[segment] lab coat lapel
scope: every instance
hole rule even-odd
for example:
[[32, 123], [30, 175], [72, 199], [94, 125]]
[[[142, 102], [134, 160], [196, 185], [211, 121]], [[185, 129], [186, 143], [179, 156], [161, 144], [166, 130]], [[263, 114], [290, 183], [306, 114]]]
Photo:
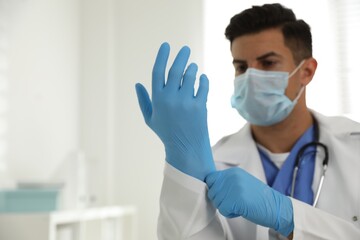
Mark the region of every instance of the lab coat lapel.
[[[324, 182], [317, 207], [326, 211], [334, 215], [351, 221], [353, 217], [360, 215], [358, 205], [349, 204], [349, 202], [356, 203], [360, 202], [360, 176], [358, 172], [360, 168], [360, 163], [359, 159], [360, 153], [360, 125], [348, 119], [340, 117], [325, 117], [320, 114], [316, 113], [314, 115], [318, 120], [320, 128], [320, 141], [328, 146], [329, 156], [329, 163]], [[323, 157], [317, 158], [313, 186], [313, 190], [317, 190], [321, 174]], [[357, 199], [354, 201], [349, 201], [349, 199]]]
[[246, 124], [241, 130], [234, 134], [226, 137], [220, 140], [213, 148], [214, 158], [216, 162], [219, 169], [220, 170], [231, 167], [240, 167], [259, 179], [264, 182], [266, 182], [265, 174], [263, 168], [258, 150], [255, 142], [252, 137], [250, 126], [249, 124]]

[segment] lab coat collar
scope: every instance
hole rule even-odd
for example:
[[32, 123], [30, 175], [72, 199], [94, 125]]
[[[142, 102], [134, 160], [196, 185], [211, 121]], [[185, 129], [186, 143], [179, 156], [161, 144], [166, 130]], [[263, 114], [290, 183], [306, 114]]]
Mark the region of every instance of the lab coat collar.
[[[214, 158], [217, 164], [231, 166], [237, 166], [245, 169], [255, 176], [264, 181], [265, 181], [265, 176], [264, 171], [258, 171], [262, 169], [262, 165], [256, 143], [253, 139], [249, 122], [244, 127], [237, 132], [231, 135], [225, 137], [215, 144], [213, 151]], [[356, 122], [344, 117], [328, 117], [310, 109], [311, 112], [317, 120], [319, 124], [320, 134], [320, 142], [325, 142], [326, 144], [330, 141], [324, 136], [330, 135], [336, 138], [341, 138], [355, 134], [360, 134], [360, 125]]]
[[[264, 182], [266, 181], [264, 171], [259, 171], [259, 169], [262, 169], [262, 164], [260, 160], [260, 156], [255, 142], [253, 139], [251, 132], [250, 124], [246, 123], [245, 126], [236, 133], [223, 138], [213, 147], [213, 153], [215, 161], [218, 165], [235, 166], [243, 168], [247, 170], [248, 172]], [[219, 168], [222, 169], [222, 167]]]

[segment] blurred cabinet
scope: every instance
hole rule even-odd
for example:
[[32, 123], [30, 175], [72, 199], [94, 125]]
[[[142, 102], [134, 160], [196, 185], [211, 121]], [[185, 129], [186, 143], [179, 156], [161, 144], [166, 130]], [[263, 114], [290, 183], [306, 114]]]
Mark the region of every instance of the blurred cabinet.
[[0, 214], [0, 240], [27, 240], [31, 239], [42, 240], [127, 240], [137, 240], [137, 212], [135, 207], [131, 206], [116, 206], [112, 207], [106, 207], [90, 209], [63, 211], [58, 211], [40, 214]]

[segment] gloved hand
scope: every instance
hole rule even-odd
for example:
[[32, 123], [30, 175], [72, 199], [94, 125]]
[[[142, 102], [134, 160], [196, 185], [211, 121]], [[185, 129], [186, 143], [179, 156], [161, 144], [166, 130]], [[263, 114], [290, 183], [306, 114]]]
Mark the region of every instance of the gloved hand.
[[159, 136], [165, 147], [166, 157], [166, 161], [174, 167], [181, 171], [198, 179], [204, 181], [206, 175], [215, 170], [208, 133], [206, 104], [209, 84], [206, 75], [200, 75], [200, 81], [197, 93], [194, 95], [194, 87], [197, 71], [197, 65], [193, 63], [186, 67], [190, 54], [190, 49], [186, 46], [181, 49], [175, 59], [169, 71], [167, 81], [165, 81], [165, 73], [170, 47], [167, 43], [163, 43], [160, 48], [153, 68], [152, 79], [152, 101], [143, 85], [136, 83], [136, 90], [139, 103], [145, 121], [150, 128]]
[[242, 169], [237, 167], [234, 167], [223, 171], [214, 172], [208, 175], [205, 180], [209, 188], [208, 193], [209, 198], [222, 215], [229, 218], [241, 216], [256, 224], [271, 228], [280, 233], [286, 237], [294, 230], [293, 215], [293, 210], [291, 200], [286, 196], [278, 192], [262, 182]]

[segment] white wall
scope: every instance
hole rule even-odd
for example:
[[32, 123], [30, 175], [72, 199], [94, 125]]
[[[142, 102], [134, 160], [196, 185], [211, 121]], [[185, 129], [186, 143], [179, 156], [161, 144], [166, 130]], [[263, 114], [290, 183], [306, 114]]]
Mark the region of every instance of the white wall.
[[203, 18], [201, 1], [148, 1], [130, 0], [118, 1], [82, 0], [81, 11], [81, 56], [82, 62], [80, 124], [81, 139], [80, 144], [88, 158], [91, 178], [90, 185], [97, 198], [97, 204], [135, 204], [139, 211], [139, 239], [156, 239], [156, 226], [159, 207], [159, 200], [164, 160], [163, 146], [155, 135], [144, 123], [137, 101], [134, 87], [136, 82], [141, 82], [150, 89], [152, 65], [161, 42], [167, 41], [172, 45], [172, 59], [182, 45], [187, 44], [193, 49], [192, 61], [197, 61], [202, 70], [202, 32]]
[[9, 31], [9, 47], [8, 54], [9, 68], [8, 72], [9, 82], [8, 95], [9, 99], [8, 108], [8, 137], [9, 144], [7, 164], [10, 175], [16, 180], [45, 180], [52, 173], [70, 152], [77, 148], [78, 136], [78, 79], [79, 75], [78, 32], [78, 7], [75, 0], [50, 1], [46, 0], [26, 1], [12, 1], [11, 8]]
[[117, 43], [116, 48], [115, 81], [116, 97], [115, 158], [114, 166], [115, 174], [115, 201], [127, 203], [135, 202], [139, 207], [140, 224], [141, 230], [139, 239], [156, 239], [156, 223], [159, 209], [158, 205], [164, 160], [163, 146], [156, 136], [144, 123], [136, 98], [134, 86], [136, 82], [142, 82], [150, 90], [152, 67], [158, 48], [162, 42], [168, 41], [172, 47], [171, 58], [175, 55], [182, 45], [188, 44], [192, 50], [191, 60], [199, 63], [199, 69], [203, 70], [202, 64], [203, 42], [203, 20], [202, 1], [185, 0], [181, 1], [168, 1], [162, 0], [150, 1], [129, 0], [116, 3], [116, 8], [120, 13], [116, 15], [115, 38]]
[[[172, 47], [171, 60], [183, 44], [188, 44], [193, 50], [191, 60], [197, 62], [202, 70], [203, 34], [203, 22], [202, 1], [127, 0], [23, 0], [15, 3], [12, 8], [11, 43], [9, 54], [9, 76], [10, 80], [9, 95], [9, 170], [14, 180], [46, 180], [55, 176], [59, 179], [65, 177], [71, 179], [67, 183], [72, 185], [77, 184], [77, 151], [83, 153], [86, 161], [88, 181], [85, 185], [89, 193], [96, 198], [89, 206], [94, 206], [114, 204], [135, 204], [139, 211], [139, 239], [156, 239], [156, 227], [164, 158], [163, 146], [156, 136], [145, 124], [138, 106], [134, 86], [136, 82], [141, 82], [150, 89], [152, 65], [161, 42], [168, 41]], [[71, 196], [77, 187], [71, 186]]]

